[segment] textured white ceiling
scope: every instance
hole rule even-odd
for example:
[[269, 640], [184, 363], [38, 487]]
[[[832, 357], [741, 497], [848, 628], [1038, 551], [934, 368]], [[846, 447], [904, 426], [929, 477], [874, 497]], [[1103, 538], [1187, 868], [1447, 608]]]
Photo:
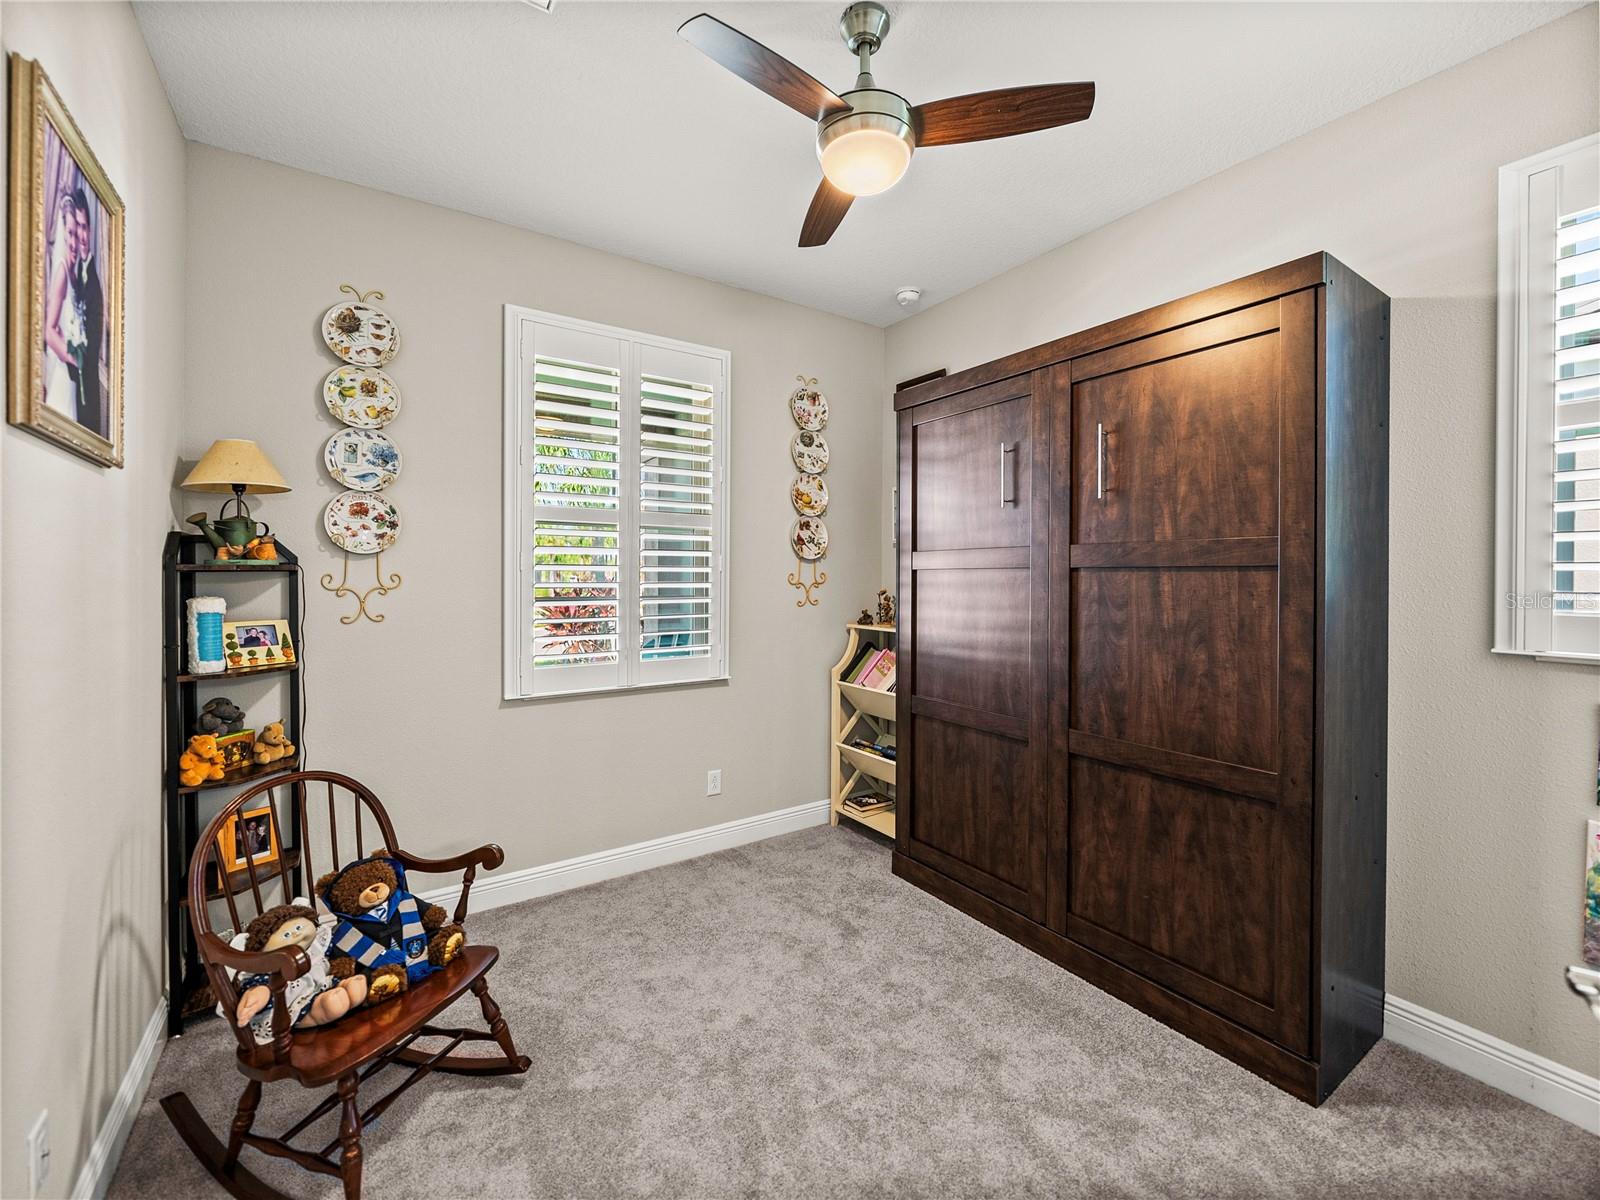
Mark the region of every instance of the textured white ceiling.
[[185, 134], [191, 139], [490, 218], [884, 326], [908, 314], [893, 299], [898, 286], [920, 286], [925, 306], [1578, 7], [1575, 3], [1104, 4], [890, 3], [894, 26], [874, 65], [879, 82], [917, 102], [1000, 86], [1085, 79], [1098, 82], [1096, 114], [1086, 123], [1015, 138], [918, 152], [906, 178], [887, 194], [858, 201], [827, 247], [799, 250], [795, 238], [819, 175], [810, 123], [714, 64], [674, 35], [683, 19], [706, 9], [844, 91], [855, 68], [836, 31], [842, 3], [584, 3], [560, 0], [548, 16], [514, 0], [474, 3], [138, 3], [136, 12]]

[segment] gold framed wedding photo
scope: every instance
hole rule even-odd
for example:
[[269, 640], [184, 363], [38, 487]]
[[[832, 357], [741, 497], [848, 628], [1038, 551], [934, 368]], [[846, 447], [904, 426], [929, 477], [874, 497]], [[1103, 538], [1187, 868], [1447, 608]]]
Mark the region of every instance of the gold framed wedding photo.
[[102, 466], [123, 467], [124, 204], [38, 62], [10, 55], [9, 345], [8, 420]]

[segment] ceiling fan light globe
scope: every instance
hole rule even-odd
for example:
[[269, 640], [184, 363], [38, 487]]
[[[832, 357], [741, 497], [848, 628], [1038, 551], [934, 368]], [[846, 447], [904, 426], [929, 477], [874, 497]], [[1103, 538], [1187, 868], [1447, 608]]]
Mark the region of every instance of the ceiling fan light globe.
[[824, 175], [835, 188], [854, 196], [870, 196], [889, 189], [905, 174], [915, 147], [910, 106], [897, 94], [878, 88], [862, 88], [843, 94], [851, 110], [827, 119], [818, 127], [817, 151]]
[[833, 186], [854, 196], [870, 196], [886, 191], [901, 179], [909, 166], [912, 150], [907, 140], [885, 130], [868, 128], [843, 133], [831, 139], [827, 145], [818, 149], [823, 172]]

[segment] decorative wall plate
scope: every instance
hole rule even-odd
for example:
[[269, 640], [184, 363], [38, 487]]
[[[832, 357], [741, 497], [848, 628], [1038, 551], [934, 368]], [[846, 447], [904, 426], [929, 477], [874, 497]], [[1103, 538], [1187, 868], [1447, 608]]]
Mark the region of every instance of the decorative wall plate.
[[791, 443], [791, 456], [797, 468], [803, 472], [810, 474], [819, 474], [826, 470], [829, 460], [829, 451], [827, 442], [820, 433], [804, 430], [795, 435]]
[[341, 303], [331, 307], [324, 316], [322, 330], [326, 344], [341, 359], [354, 365], [381, 366], [392, 358], [397, 349], [399, 335], [391, 318], [382, 310], [366, 303]]
[[794, 509], [802, 516], [821, 516], [826, 512], [829, 500], [827, 485], [822, 476], [810, 474], [800, 474], [793, 480], [791, 487], [791, 498]]
[[369, 492], [385, 488], [394, 482], [401, 469], [400, 453], [392, 441], [380, 431], [353, 428], [341, 430], [332, 435], [325, 446], [325, 464], [330, 475], [344, 487], [358, 491]]
[[791, 544], [797, 557], [805, 561], [813, 561], [823, 558], [827, 552], [829, 537], [827, 527], [821, 519], [802, 516], [795, 521], [791, 530]]
[[324, 399], [329, 412], [337, 419], [350, 426], [373, 429], [385, 426], [399, 413], [401, 398], [398, 388], [387, 374], [375, 368], [342, 365], [330, 372], [324, 382]]
[[795, 422], [802, 430], [819, 431], [827, 425], [829, 417], [829, 407], [826, 395], [803, 383], [792, 394], [789, 402], [791, 413]]
[[325, 529], [335, 545], [351, 553], [374, 554], [386, 550], [394, 543], [400, 528], [400, 517], [394, 505], [381, 494], [357, 491], [346, 491], [331, 499], [325, 510]]

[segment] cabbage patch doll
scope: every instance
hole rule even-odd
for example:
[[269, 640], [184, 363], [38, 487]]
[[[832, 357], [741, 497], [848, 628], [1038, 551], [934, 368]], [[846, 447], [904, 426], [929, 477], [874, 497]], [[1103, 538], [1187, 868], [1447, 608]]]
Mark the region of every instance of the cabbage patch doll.
[[367, 1004], [393, 997], [454, 960], [464, 943], [464, 931], [438, 906], [418, 901], [406, 888], [403, 866], [382, 853], [351, 863], [339, 871], [323, 876], [316, 884], [318, 896], [337, 918], [330, 949], [330, 970], [336, 978], [366, 977], [368, 985]]
[[[361, 977], [338, 979], [330, 972], [329, 951], [337, 919], [329, 912], [320, 913], [303, 902], [277, 906], [260, 914], [230, 943], [234, 948], [258, 953], [297, 946], [305, 951], [311, 963], [308, 973], [287, 982], [284, 993], [292, 1027], [311, 1027], [334, 1022], [366, 999], [367, 981]], [[233, 1017], [239, 1027], [249, 1024], [255, 1041], [260, 1045], [272, 1042], [273, 1001], [269, 975], [244, 973], [234, 975], [239, 997]], [[219, 1002], [218, 1015], [228, 1016]]]

